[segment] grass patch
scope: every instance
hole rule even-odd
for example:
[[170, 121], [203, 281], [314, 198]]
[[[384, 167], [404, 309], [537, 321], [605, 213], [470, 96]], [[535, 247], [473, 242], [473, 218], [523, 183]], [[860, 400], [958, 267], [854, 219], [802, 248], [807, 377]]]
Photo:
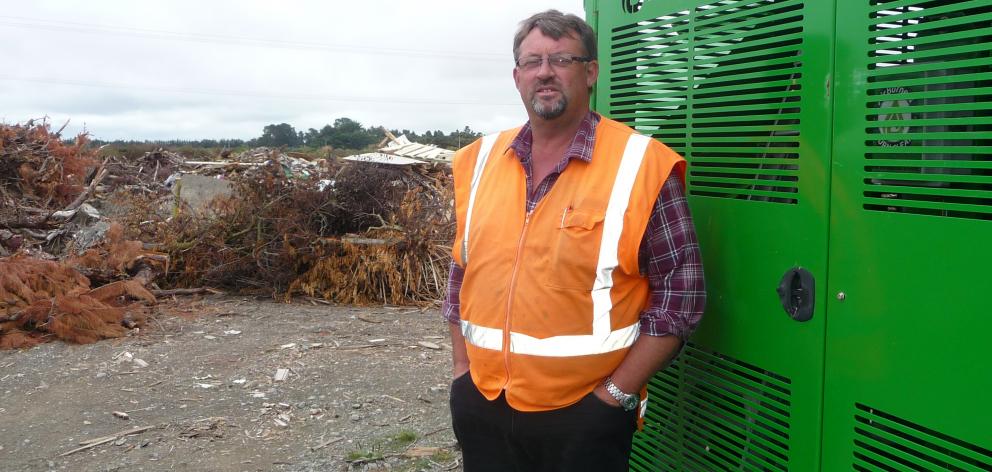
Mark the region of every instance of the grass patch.
[[363, 450], [357, 450], [349, 451], [345, 456], [345, 461], [350, 462], [357, 462], [355, 461], [368, 462], [381, 460], [385, 457], [382, 452], [373, 449]]
[[422, 472], [434, 470], [440, 465], [450, 465], [456, 458], [455, 454], [450, 450], [446, 449], [438, 449], [435, 453], [428, 457], [419, 457], [412, 461], [407, 463], [396, 470], [399, 472]]
[[387, 455], [400, 453], [417, 440], [419, 436], [417, 432], [409, 430], [403, 430], [393, 435], [372, 441], [368, 446], [347, 452], [345, 456], [345, 461], [350, 462], [372, 462], [384, 459]]
[[441, 449], [435, 454], [431, 458], [431, 460], [437, 463], [449, 463], [455, 459], [454, 453], [449, 450], [445, 449]]
[[419, 435], [415, 431], [407, 430], [403, 430], [398, 433], [390, 439], [398, 445], [406, 446], [412, 443], [418, 439]]

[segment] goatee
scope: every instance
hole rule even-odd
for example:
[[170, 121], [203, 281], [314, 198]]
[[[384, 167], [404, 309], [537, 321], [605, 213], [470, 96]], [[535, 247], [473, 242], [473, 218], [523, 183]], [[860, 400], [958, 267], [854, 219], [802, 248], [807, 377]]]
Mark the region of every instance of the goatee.
[[547, 106], [536, 97], [532, 99], [532, 106], [536, 114], [540, 117], [546, 120], [554, 119], [561, 116], [567, 107], [568, 102], [566, 97], [563, 94], [560, 99]]

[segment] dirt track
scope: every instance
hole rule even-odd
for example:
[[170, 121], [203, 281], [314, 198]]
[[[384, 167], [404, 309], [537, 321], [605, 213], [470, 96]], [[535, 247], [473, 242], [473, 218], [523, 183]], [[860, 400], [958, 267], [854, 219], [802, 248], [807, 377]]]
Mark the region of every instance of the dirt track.
[[[460, 470], [460, 456], [454, 445], [447, 404], [450, 375], [450, 349], [446, 326], [436, 311], [404, 307], [337, 307], [299, 300], [291, 305], [239, 297], [217, 296], [198, 301], [182, 299], [160, 305], [154, 318], [135, 336], [80, 346], [53, 342], [25, 351], [0, 351], [0, 471], [69, 470], [73, 471], [160, 470], [235, 471], [379, 470]], [[275, 380], [283, 368], [286, 380]], [[128, 420], [113, 414], [122, 411]]]

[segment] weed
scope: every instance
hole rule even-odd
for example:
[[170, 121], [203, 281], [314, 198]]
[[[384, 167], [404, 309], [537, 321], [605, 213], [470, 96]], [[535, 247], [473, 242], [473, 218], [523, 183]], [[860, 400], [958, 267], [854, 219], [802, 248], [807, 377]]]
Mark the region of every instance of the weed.
[[431, 457], [431, 460], [437, 463], [449, 463], [455, 459], [455, 455], [449, 450], [445, 449], [441, 449]]
[[371, 462], [384, 459], [387, 455], [396, 454], [404, 450], [408, 446], [417, 440], [419, 436], [415, 431], [403, 430], [394, 435], [374, 441], [367, 447], [361, 447], [355, 450], [350, 451], [344, 456], [347, 462]]
[[416, 432], [408, 430], [402, 430], [390, 439], [399, 446], [405, 446], [410, 444], [417, 440], [419, 436]]
[[380, 460], [384, 458], [383, 452], [377, 451], [373, 448], [368, 450], [357, 450], [349, 451], [345, 456], [345, 460], [348, 462], [353, 462], [357, 461], [368, 462]]

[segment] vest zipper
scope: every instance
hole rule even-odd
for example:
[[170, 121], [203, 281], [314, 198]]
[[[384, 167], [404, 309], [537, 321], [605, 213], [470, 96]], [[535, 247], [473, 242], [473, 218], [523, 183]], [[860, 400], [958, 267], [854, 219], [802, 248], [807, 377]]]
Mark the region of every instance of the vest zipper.
[[506, 380], [503, 386], [504, 391], [510, 380], [510, 350], [511, 316], [511, 308], [515, 291], [516, 279], [518, 271], [520, 259], [530, 220], [533, 210], [529, 210], [525, 215], [525, 221], [520, 236], [513, 266], [509, 288], [505, 319], [503, 344], [504, 348], [504, 362], [506, 373]]

